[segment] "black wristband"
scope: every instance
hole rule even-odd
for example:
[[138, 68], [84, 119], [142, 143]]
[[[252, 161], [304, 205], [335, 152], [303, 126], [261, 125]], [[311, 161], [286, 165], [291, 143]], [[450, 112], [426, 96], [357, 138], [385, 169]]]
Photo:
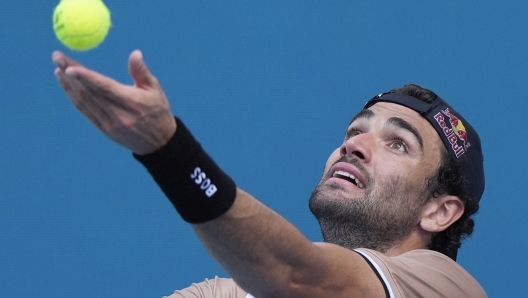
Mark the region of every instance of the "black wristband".
[[145, 166], [156, 182], [174, 206], [184, 220], [190, 223], [203, 223], [223, 215], [233, 205], [236, 195], [236, 186], [233, 180], [226, 174], [219, 167], [195, 139], [180, 119], [176, 118], [177, 128], [176, 132], [166, 145], [151, 154], [141, 156], [134, 154], [135, 158]]

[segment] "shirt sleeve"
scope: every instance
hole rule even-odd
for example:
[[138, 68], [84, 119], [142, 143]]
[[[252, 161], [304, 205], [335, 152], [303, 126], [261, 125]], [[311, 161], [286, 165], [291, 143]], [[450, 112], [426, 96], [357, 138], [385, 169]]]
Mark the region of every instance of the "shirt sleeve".
[[361, 254], [369, 263], [387, 289], [387, 296], [392, 298], [423, 297], [458, 297], [483, 298], [487, 297], [486, 293], [479, 283], [465, 270], [457, 263], [446, 256], [435, 251], [429, 250], [414, 250], [395, 257], [389, 257], [375, 251], [367, 249], [356, 249], [355, 251]]
[[220, 278], [217, 276], [213, 279], [206, 279], [202, 282], [198, 283], [194, 283], [187, 288], [180, 290], [176, 290], [172, 295], [168, 296], [164, 296], [163, 298], [240, 298], [253, 297], [248, 294], [235, 283], [232, 279], [224, 278]]

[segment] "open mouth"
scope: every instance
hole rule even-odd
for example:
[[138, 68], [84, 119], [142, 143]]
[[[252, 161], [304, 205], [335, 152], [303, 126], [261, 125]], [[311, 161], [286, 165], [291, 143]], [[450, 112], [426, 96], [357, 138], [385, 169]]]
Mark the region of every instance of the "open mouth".
[[363, 189], [364, 189], [364, 187], [362, 183], [352, 174], [341, 170], [338, 170], [333, 173], [332, 177], [339, 178], [350, 182], [358, 187], [358, 188]]

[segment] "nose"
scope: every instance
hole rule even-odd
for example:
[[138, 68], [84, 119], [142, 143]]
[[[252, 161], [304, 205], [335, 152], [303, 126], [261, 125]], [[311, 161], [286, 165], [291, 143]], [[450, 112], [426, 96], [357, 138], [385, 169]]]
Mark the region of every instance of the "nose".
[[357, 135], [350, 138], [343, 143], [340, 149], [341, 156], [345, 156], [349, 158], [355, 158], [360, 160], [365, 163], [370, 162], [372, 154], [372, 148], [374, 148], [374, 144], [375, 140], [373, 135], [369, 133], [363, 133], [358, 135]]

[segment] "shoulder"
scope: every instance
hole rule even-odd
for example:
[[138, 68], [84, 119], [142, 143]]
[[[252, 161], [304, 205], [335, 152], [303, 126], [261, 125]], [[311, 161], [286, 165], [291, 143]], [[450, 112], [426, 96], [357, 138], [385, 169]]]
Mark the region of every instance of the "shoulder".
[[221, 278], [217, 276], [213, 279], [205, 279], [203, 282], [190, 284], [190, 286], [181, 290], [177, 290], [171, 295], [165, 298], [182, 298], [186, 297], [213, 298], [221, 298], [225, 297], [240, 298], [248, 298], [253, 296], [248, 295], [245, 291], [238, 286], [235, 281], [229, 278]]
[[457, 263], [446, 256], [435, 251], [422, 249], [408, 252], [395, 257], [389, 257], [375, 251], [367, 249], [356, 249], [355, 251], [364, 257], [371, 265], [385, 285], [390, 297], [405, 297], [418, 295], [425, 297], [487, 297], [486, 293], [477, 281], [464, 269]]

